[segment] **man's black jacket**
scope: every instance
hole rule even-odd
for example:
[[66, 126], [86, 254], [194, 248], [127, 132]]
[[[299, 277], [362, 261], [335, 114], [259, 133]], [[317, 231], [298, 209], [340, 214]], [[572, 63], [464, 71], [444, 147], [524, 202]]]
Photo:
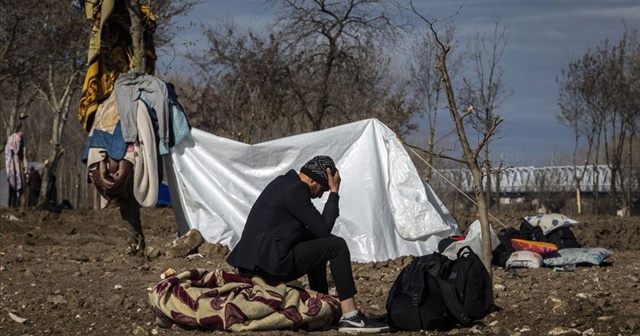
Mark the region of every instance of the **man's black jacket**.
[[278, 276], [289, 275], [293, 268], [293, 259], [292, 250], [299, 242], [317, 237], [326, 237], [330, 235], [336, 219], [339, 215], [339, 195], [331, 192], [321, 215], [311, 201], [310, 190], [307, 184], [301, 181], [298, 175], [294, 170], [290, 170], [284, 175], [279, 176], [267, 185], [252, 207], [248, 217], [240, 240], [226, 260], [232, 266], [254, 271], [257, 267], [270, 274]]

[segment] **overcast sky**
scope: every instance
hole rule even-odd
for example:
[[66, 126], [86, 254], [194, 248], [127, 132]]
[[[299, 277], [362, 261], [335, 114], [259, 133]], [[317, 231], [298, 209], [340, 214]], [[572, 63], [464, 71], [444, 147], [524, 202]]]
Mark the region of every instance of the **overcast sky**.
[[[573, 145], [573, 132], [557, 122], [555, 116], [558, 112], [558, 89], [555, 81], [561, 70], [571, 60], [582, 56], [589, 47], [596, 47], [606, 39], [616, 43], [623, 34], [624, 24], [640, 31], [640, 0], [468, 0], [453, 22], [459, 39], [464, 40], [478, 32], [488, 32], [492, 30], [497, 18], [508, 27], [509, 37], [503, 58], [504, 78], [513, 94], [507, 98], [498, 113], [505, 119], [500, 129], [501, 137], [493, 146], [495, 155], [503, 154], [509, 165], [526, 166], [540, 166], [563, 163], [571, 156]], [[254, 0], [215, 0], [199, 5], [186, 19], [194, 23], [205, 22], [212, 24], [224, 18], [231, 18], [239, 25], [260, 30], [270, 19], [270, 10]], [[456, 12], [462, 1], [450, 0], [413, 0], [421, 12], [432, 17], [446, 17]], [[199, 29], [194, 28], [179, 37], [186, 42], [195, 42], [196, 47], [201, 40]], [[160, 71], [168, 59], [160, 58], [158, 66]]]

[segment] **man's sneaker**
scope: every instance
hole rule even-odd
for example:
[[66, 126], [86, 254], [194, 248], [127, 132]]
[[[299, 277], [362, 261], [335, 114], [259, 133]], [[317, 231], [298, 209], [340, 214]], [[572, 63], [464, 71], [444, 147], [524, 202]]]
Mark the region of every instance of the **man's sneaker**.
[[365, 315], [359, 312], [355, 316], [348, 318], [341, 317], [338, 326], [338, 332], [355, 333], [376, 333], [389, 332], [390, 328], [388, 325], [374, 321], [365, 317]]

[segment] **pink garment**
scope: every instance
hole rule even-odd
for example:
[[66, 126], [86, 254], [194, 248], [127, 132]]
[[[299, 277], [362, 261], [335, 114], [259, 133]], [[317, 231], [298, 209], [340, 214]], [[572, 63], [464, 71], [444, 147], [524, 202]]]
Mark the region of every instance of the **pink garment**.
[[26, 160], [24, 153], [23, 132], [15, 132], [8, 139], [5, 148], [5, 161], [7, 173], [7, 179], [10, 186], [18, 192], [18, 197], [20, 196], [20, 192], [23, 186], [22, 175], [19, 170], [20, 164], [20, 160], [25, 160], [23, 164], [23, 168], [26, 169]]

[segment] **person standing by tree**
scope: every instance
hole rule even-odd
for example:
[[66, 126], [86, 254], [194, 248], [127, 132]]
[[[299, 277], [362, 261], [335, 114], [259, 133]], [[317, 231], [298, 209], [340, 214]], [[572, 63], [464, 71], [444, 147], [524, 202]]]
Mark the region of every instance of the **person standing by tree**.
[[18, 131], [8, 137], [5, 149], [5, 160], [7, 175], [7, 184], [9, 187], [9, 195], [8, 206], [13, 207], [20, 207], [20, 195], [24, 190], [25, 180], [24, 171], [27, 165], [25, 151], [25, 145], [23, 133]]
[[37, 169], [36, 170], [34, 166], [30, 166], [28, 174], [28, 187], [29, 191], [28, 200], [28, 206], [33, 207], [37, 205], [39, 195], [41, 186], [41, 176]]

